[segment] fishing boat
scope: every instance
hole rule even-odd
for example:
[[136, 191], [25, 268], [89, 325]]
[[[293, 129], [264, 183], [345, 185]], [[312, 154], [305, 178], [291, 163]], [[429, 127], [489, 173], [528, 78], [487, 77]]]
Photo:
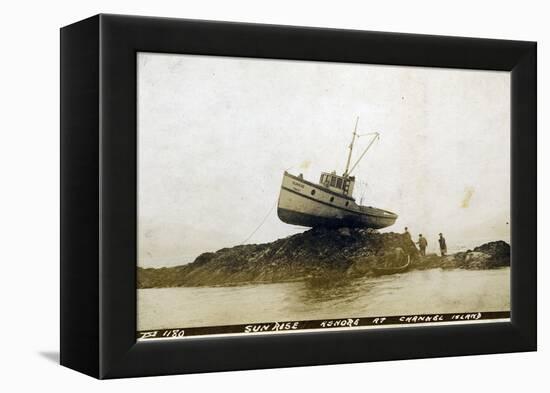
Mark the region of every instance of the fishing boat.
[[[357, 134], [357, 127], [359, 118], [357, 118], [350, 145], [345, 169], [342, 175], [338, 175], [335, 171], [330, 172], [322, 172], [318, 183], [306, 180], [302, 174], [294, 175], [286, 171], [284, 173], [277, 208], [278, 217], [285, 223], [307, 227], [359, 227], [377, 229], [385, 228], [394, 224], [398, 216], [394, 213], [383, 209], [357, 204], [353, 194], [356, 180], [352, 173], [372, 145], [379, 137], [379, 133], [372, 133], [361, 135]], [[366, 135], [372, 136], [370, 141], [355, 163], [350, 167], [353, 149], [357, 138]]]

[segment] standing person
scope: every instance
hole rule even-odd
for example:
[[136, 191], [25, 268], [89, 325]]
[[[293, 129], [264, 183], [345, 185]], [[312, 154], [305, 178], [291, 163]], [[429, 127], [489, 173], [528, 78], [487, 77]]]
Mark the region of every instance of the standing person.
[[446, 241], [442, 234], [443, 233], [439, 233], [439, 243], [441, 255], [442, 257], [446, 255], [447, 251]]
[[404, 228], [404, 232], [403, 234], [410, 240], [412, 240], [411, 235], [408, 229], [408, 227], [406, 227]]
[[419, 239], [417, 243], [419, 245], [420, 253], [421, 256], [425, 256], [426, 254], [426, 249], [428, 244], [426, 238], [421, 235], [423, 234], [419, 234]]

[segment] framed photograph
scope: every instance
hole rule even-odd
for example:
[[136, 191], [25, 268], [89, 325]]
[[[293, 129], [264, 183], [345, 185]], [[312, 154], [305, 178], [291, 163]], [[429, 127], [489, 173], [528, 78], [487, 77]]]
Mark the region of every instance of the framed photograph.
[[61, 364], [98, 378], [106, 378], [524, 351], [536, 351], [536, 43], [528, 42], [108, 15], [99, 15], [61, 29]]

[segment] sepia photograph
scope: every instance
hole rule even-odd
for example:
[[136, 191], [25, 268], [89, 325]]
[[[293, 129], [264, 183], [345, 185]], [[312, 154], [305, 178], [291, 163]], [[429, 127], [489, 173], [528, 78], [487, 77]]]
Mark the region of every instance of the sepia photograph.
[[510, 321], [510, 204], [510, 72], [477, 70], [139, 52], [137, 56], [137, 339], [143, 340], [225, 335], [270, 334], [418, 326]]

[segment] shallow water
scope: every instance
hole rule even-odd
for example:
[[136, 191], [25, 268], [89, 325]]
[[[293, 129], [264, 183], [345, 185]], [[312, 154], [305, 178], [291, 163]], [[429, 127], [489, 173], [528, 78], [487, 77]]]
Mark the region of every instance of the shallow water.
[[330, 280], [309, 280], [289, 283], [269, 284], [254, 284], [226, 287], [158, 288], [138, 290], [138, 330], [226, 325], [295, 320], [333, 319], [337, 318], [461, 312], [488, 311], [510, 311], [510, 268], [480, 271], [433, 269], [373, 278]]

